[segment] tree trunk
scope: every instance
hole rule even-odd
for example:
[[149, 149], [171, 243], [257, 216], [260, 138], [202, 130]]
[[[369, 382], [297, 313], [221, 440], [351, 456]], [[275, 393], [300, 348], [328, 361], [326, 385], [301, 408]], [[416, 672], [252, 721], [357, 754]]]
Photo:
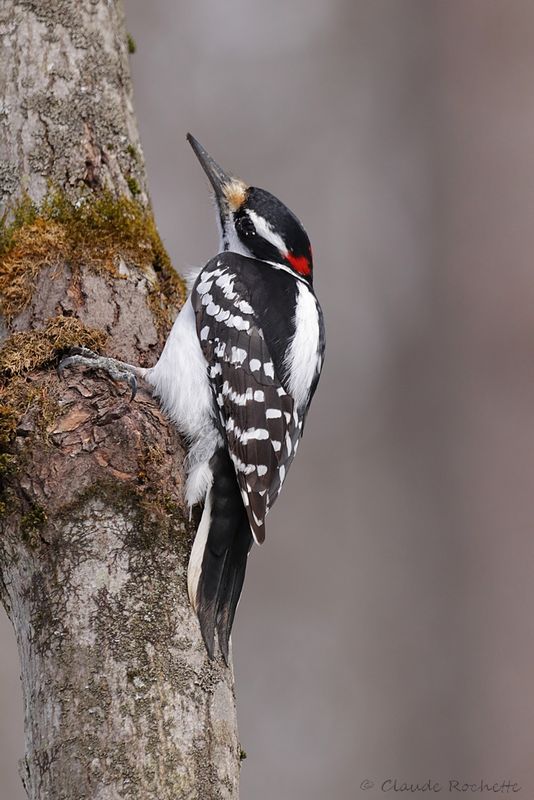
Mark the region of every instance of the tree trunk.
[[2, 293], [2, 332], [0, 406], [0, 479], [0, 594], [17, 635], [24, 697], [26, 752], [20, 771], [30, 800], [237, 798], [239, 761], [232, 673], [220, 659], [209, 662], [186, 595], [186, 568], [193, 530], [183, 504], [183, 445], [143, 387], [131, 404], [128, 391], [101, 375], [72, 370], [61, 382], [54, 371], [60, 352], [77, 343], [103, 349], [107, 354], [142, 365], [154, 363], [185, 292], [161, 245], [150, 211], [142, 153], [132, 108], [127, 39], [121, 2], [106, 0], [4, 0], [0, 12], [0, 198], [7, 208], [0, 229], [0, 289]]

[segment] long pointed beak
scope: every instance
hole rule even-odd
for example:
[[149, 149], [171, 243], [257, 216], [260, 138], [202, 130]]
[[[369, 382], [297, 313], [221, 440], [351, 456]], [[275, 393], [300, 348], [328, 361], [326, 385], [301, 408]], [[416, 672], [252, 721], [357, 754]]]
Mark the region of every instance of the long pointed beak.
[[224, 171], [214, 160], [194, 137], [189, 133], [187, 133], [187, 139], [196, 155], [212, 186], [214, 190], [216, 198], [220, 208], [225, 204], [226, 196], [225, 197], [224, 187], [230, 184], [235, 178]]

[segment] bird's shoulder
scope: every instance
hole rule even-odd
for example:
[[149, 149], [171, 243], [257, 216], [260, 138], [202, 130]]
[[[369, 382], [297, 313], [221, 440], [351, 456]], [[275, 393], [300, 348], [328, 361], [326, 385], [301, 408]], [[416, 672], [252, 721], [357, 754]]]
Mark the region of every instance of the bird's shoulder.
[[288, 346], [295, 334], [295, 313], [298, 295], [298, 287], [294, 278], [283, 270], [279, 270], [268, 263], [233, 252], [226, 251], [211, 259], [199, 274], [192, 292], [192, 302], [196, 314], [198, 335], [201, 340], [209, 333], [225, 337], [232, 336], [233, 329], [242, 325], [248, 332], [251, 340], [257, 337], [263, 339], [274, 365], [275, 371], [281, 382], [285, 384], [285, 364]]

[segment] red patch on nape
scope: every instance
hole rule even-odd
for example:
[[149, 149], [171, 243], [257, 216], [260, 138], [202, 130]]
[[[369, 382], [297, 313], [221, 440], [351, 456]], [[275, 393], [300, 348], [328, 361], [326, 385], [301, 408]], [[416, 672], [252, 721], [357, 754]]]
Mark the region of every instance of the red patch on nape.
[[311, 269], [309, 260], [304, 256], [295, 256], [289, 251], [286, 256], [287, 260], [295, 271], [301, 275], [306, 276], [311, 275]]

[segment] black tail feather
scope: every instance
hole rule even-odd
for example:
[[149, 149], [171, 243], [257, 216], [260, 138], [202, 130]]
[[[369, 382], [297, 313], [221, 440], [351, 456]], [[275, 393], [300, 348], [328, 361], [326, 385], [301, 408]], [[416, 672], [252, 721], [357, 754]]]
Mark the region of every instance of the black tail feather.
[[248, 553], [252, 544], [252, 536], [232, 463], [226, 451], [221, 448], [213, 456], [210, 463], [213, 479], [210, 491], [211, 495], [209, 529], [203, 556], [196, 597], [197, 612], [203, 638], [209, 657], [213, 659], [215, 647], [214, 641], [216, 628], [222, 653], [227, 665], [229, 656], [229, 641], [236, 608], [243, 585]]
[[241, 593], [245, 576], [248, 554], [252, 545], [253, 540], [246, 512], [242, 516], [242, 521], [226, 559], [224, 578], [220, 591], [216, 625], [218, 634], [219, 644], [226, 664], [229, 664], [229, 641], [236, 610]]
[[203, 638], [209, 658], [213, 660], [215, 646], [214, 641], [216, 620], [217, 616], [218, 600], [223, 579], [224, 567], [226, 559], [226, 552], [221, 557], [212, 552], [207, 544], [205, 548], [197, 594], [197, 613]]

